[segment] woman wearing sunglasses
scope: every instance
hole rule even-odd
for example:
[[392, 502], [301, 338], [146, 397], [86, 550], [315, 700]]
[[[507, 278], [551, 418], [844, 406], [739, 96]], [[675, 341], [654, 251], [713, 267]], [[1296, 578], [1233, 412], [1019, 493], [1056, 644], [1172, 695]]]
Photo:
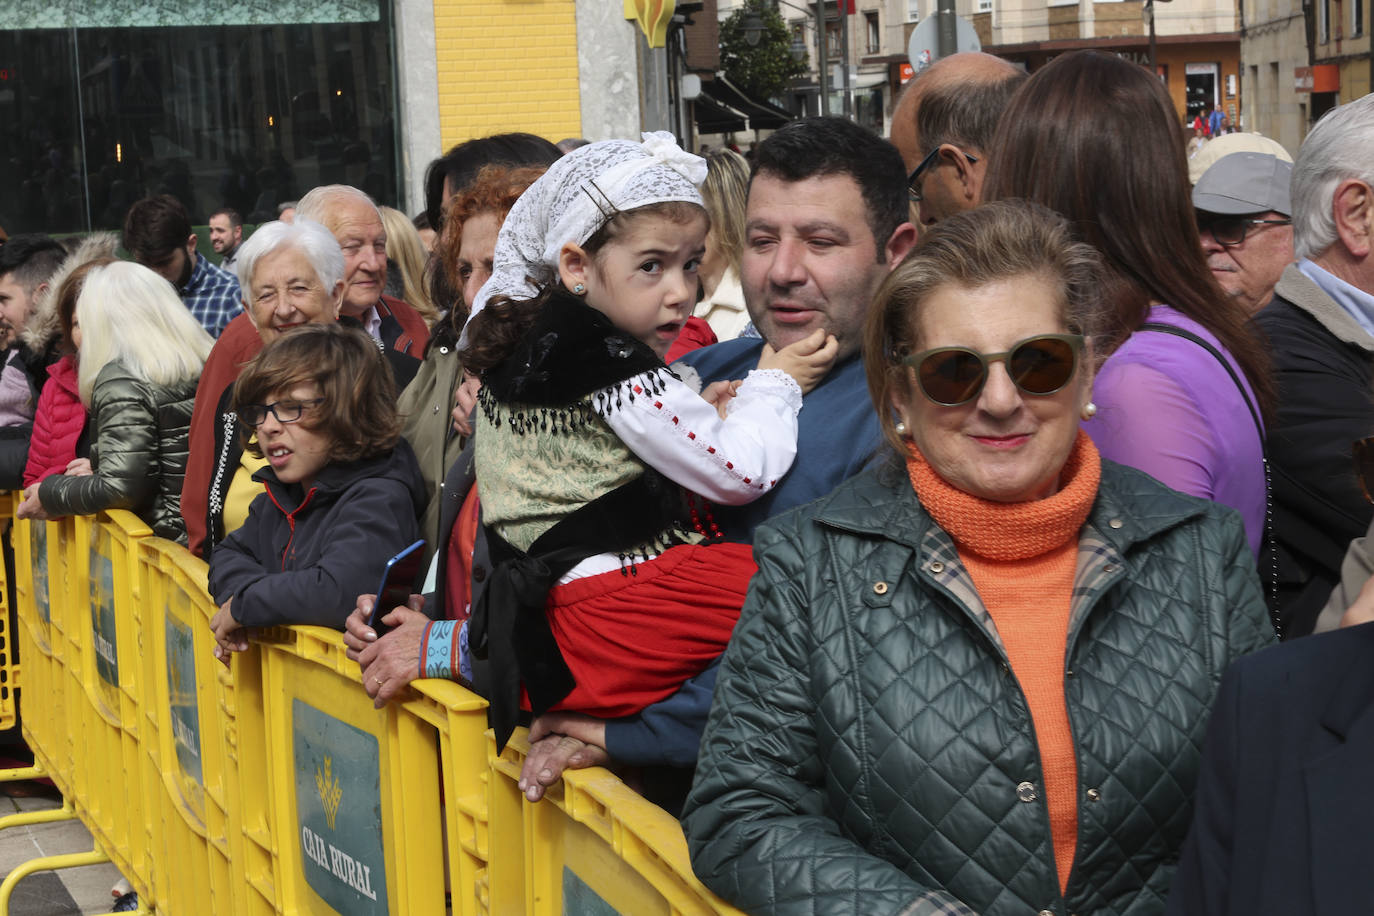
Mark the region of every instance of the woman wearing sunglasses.
[[1242, 526], [1235, 513], [1167, 489], [1142, 473], [1103, 460], [1078, 425], [1093, 397], [1092, 340], [1100, 321], [1099, 259], [1057, 216], [1035, 205], [1003, 201], [939, 222], [879, 290], [865, 332], [867, 379], [894, 459], [758, 531], [755, 546], [760, 568], [724, 659], [684, 821], [695, 871], [706, 884], [743, 910], [762, 913], [1159, 914], [1187, 828], [1202, 735], [1221, 673], [1231, 659], [1273, 641]]
[[1100, 251], [1106, 271], [1104, 301], [1112, 311], [1097, 344], [1104, 361], [1095, 386], [1096, 415], [1084, 426], [1105, 457], [1145, 471], [1174, 489], [1221, 503], [1240, 512], [1254, 556], [1259, 557], [1265, 528], [1267, 491], [1263, 450], [1263, 420], [1275, 402], [1266, 349], [1252, 331], [1246, 310], [1218, 286], [1203, 255], [1189, 192], [1184, 146], [1168, 91], [1147, 70], [1114, 55], [1081, 52], [1062, 55], [1032, 75], [1015, 94], [1000, 122], [989, 163], [985, 199], [1018, 198], [1036, 201], [1069, 218], [1079, 238]]

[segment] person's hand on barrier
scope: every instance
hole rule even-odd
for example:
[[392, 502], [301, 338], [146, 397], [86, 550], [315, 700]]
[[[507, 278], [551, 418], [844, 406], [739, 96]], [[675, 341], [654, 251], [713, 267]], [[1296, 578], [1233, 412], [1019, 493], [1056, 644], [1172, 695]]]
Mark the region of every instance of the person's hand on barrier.
[[559, 780], [565, 770], [609, 765], [610, 757], [605, 748], [605, 721], [581, 714], [566, 712], [551, 712], [535, 718], [529, 729], [530, 750], [525, 760], [518, 785], [529, 801], [539, 801], [549, 787]]
[[41, 521], [47, 521], [50, 517], [38, 499], [38, 485], [35, 484], [23, 491], [23, 500], [16, 510], [16, 516], [21, 519], [29, 519]]
[[348, 656], [359, 661], [365, 690], [376, 708], [380, 708], [398, 696], [408, 684], [418, 676], [420, 647], [429, 617], [422, 612], [424, 596], [411, 594], [406, 605], [395, 607], [380, 620], [390, 630], [379, 637], [367, 623], [375, 600], [373, 595], [360, 596], [356, 607], [346, 623], [345, 640]]
[[210, 625], [217, 643], [214, 653], [216, 658], [228, 668], [232, 652], [246, 651], [248, 647], [247, 632], [238, 621], [234, 619], [230, 609], [233, 600], [231, 596], [220, 608], [211, 620]]
[[481, 385], [480, 378], [469, 373], [465, 372], [464, 377], [455, 394], [455, 405], [451, 413], [454, 430], [464, 436], [470, 436], [474, 430], [470, 419], [477, 404], [477, 398]]
[[93, 476], [93, 469], [89, 458], [76, 458], [69, 463], [64, 472], [65, 476]]

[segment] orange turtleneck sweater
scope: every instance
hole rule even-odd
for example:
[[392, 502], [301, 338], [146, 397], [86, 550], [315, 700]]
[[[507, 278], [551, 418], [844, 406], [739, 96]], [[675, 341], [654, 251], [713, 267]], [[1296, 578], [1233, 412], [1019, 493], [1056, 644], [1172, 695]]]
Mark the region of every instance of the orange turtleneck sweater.
[[997, 503], [969, 495], [944, 481], [910, 442], [907, 467], [914, 490], [933, 519], [950, 534], [1005, 647], [1009, 664], [1027, 700], [1037, 739], [1061, 893], [1065, 888], [1076, 850], [1078, 810], [1076, 760], [1065, 695], [1065, 663], [1073, 581], [1076, 570], [1078, 534], [1090, 512], [1100, 480], [1100, 456], [1090, 439], [1080, 431], [1060, 477], [1060, 490], [1045, 499], [1018, 503]]

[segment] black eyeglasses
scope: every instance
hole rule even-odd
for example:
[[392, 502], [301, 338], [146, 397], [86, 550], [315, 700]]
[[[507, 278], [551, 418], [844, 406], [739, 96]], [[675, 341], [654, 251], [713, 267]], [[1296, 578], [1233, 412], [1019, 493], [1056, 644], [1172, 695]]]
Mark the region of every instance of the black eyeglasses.
[[[908, 190], [910, 202], [919, 203], [923, 200], [923, 193], [921, 181], [923, 174], [935, 165], [938, 159], [942, 146], [937, 145], [917, 166], [908, 177]], [[977, 157], [960, 150], [960, 154], [970, 163], [975, 163], [979, 161]]]
[[919, 352], [902, 358], [902, 363], [913, 368], [922, 391], [929, 400], [943, 406], [958, 406], [976, 399], [985, 386], [992, 362], [1002, 361], [1011, 380], [1023, 393], [1038, 396], [1052, 395], [1065, 387], [1075, 374], [1078, 356], [1084, 342], [1082, 335], [1064, 334], [1046, 334], [1025, 339], [1016, 343], [1007, 351], [996, 353], [980, 353], [965, 347], [944, 347]]
[[1357, 478], [1364, 496], [1367, 501], [1374, 503], [1374, 437], [1353, 441], [1352, 450]]
[[1260, 219], [1237, 217], [1226, 217], [1199, 222], [1199, 234], [1210, 232], [1217, 243], [1224, 247], [1238, 246], [1244, 242], [1251, 226], [1264, 225], [1291, 225], [1291, 219]]
[[238, 410], [238, 416], [248, 426], [256, 429], [264, 423], [269, 413], [281, 423], [288, 424], [299, 421], [306, 410], [313, 408], [324, 402], [325, 398], [321, 397], [303, 401], [283, 400], [264, 405], [260, 404], [243, 405]]

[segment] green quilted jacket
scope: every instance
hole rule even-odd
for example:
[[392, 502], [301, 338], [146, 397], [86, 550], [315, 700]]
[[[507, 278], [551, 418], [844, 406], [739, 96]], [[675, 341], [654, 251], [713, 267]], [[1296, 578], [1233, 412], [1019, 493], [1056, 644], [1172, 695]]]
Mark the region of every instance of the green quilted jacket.
[[864, 472], [829, 495], [758, 530], [755, 553], [760, 567], [724, 659], [684, 821], [695, 872], [710, 888], [749, 913], [882, 914], [1139, 916], [1161, 913], [1188, 825], [1206, 722], [1223, 672], [1233, 659], [1274, 641], [1240, 518], [1231, 510], [1171, 491], [1142, 473], [1104, 461], [1098, 497], [1080, 536], [1064, 679], [1077, 753], [1079, 804], [1078, 847], [1065, 894], [1060, 893], [1030, 711], [996, 633], [950, 538], [923, 510], [903, 472], [889, 468]]
[[189, 427], [198, 376], [165, 386], [154, 385], [133, 376], [121, 362], [115, 361], [102, 368], [93, 386], [90, 425], [93, 442], [90, 453], [94, 476], [72, 477], [54, 474], [39, 483], [39, 499], [51, 516], [95, 513], [104, 509], [121, 508], [135, 512], [160, 537], [186, 542], [186, 531], [180, 512], [180, 495], [187, 462]]

